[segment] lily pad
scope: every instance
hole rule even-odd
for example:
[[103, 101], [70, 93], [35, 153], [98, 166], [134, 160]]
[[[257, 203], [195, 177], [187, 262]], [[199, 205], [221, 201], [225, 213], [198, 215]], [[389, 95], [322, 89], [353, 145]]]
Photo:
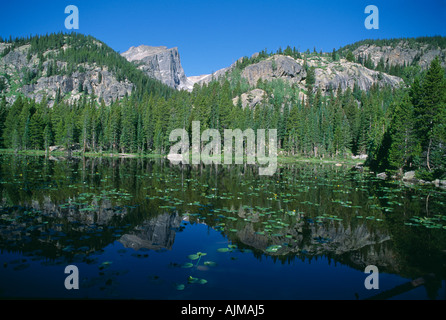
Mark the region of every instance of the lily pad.
[[210, 261], [206, 261], [205, 260], [204, 265], [213, 267], [216, 266], [216, 262]]
[[177, 290], [181, 291], [185, 289], [185, 285], [183, 284], [178, 284], [175, 286], [176, 290]]
[[192, 260], [196, 260], [200, 258], [202, 256], [208, 255], [206, 254], [208, 253], [198, 252], [196, 254], [192, 254], [187, 257]]
[[193, 267], [193, 264], [189, 262], [187, 263], [183, 263], [185, 264], [181, 265], [181, 268], [189, 268]]
[[188, 279], [188, 283], [195, 283], [199, 281], [199, 279], [191, 276], [189, 276]]

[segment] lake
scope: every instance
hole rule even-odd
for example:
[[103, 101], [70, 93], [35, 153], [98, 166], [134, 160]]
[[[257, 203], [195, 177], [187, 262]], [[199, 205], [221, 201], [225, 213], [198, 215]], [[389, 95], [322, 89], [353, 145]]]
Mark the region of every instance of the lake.
[[[265, 299], [270, 300], [335, 299], [350, 300], [375, 298], [382, 299], [427, 299], [444, 300], [446, 295], [446, 190], [432, 186], [406, 185], [399, 181], [384, 181], [367, 172], [356, 171], [351, 165], [337, 166], [325, 163], [310, 163], [280, 164], [274, 176], [258, 176], [258, 167], [248, 165], [216, 166], [192, 165], [188, 166], [174, 165], [165, 159], [92, 157], [64, 159], [17, 155], [0, 155], [0, 299], [57, 299], [164, 299], [168, 300], [219, 299]], [[375, 265], [379, 271], [379, 289], [367, 289], [365, 267]], [[67, 289], [64, 282], [72, 275], [64, 269], [70, 265], [78, 269], [78, 289]]]

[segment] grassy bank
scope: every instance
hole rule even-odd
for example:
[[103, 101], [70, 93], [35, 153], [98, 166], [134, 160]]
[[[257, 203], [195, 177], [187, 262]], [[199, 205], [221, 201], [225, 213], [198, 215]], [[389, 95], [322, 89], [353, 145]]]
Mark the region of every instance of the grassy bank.
[[318, 158], [320, 157], [314, 158], [308, 158], [300, 156], [286, 156], [280, 155], [282, 156], [278, 156], [278, 162], [283, 163], [303, 162], [314, 163], [340, 164], [354, 165], [359, 164], [364, 164], [365, 160], [346, 158]]
[[[158, 154], [143, 154], [127, 153], [105, 152], [71, 152], [71, 157], [117, 157], [140, 158], [162, 158], [165, 156]], [[9, 154], [24, 155], [39, 156], [43, 156], [47, 155], [46, 151], [42, 150], [24, 150], [16, 151], [12, 149], [0, 149], [0, 154]], [[53, 151], [48, 154], [49, 156], [58, 157], [67, 157], [69, 152], [63, 151]]]
[[[300, 162], [313, 163], [341, 164], [350, 165], [363, 164], [365, 160], [346, 158], [310, 158], [299, 156], [291, 156], [279, 155], [276, 160], [280, 164], [288, 164]], [[71, 156], [76, 157], [108, 157], [131, 158], [166, 158], [167, 155], [151, 153], [153, 154], [126, 153], [108, 152], [71, 152]], [[13, 154], [20, 155], [43, 156], [47, 155], [45, 150], [22, 150], [16, 151], [12, 149], [0, 149], [0, 154]], [[67, 157], [68, 153], [65, 151], [54, 151], [49, 153], [49, 156], [58, 157]], [[246, 156], [242, 161], [238, 158], [233, 157], [232, 163], [246, 163]], [[224, 159], [222, 155], [221, 162], [224, 165]]]

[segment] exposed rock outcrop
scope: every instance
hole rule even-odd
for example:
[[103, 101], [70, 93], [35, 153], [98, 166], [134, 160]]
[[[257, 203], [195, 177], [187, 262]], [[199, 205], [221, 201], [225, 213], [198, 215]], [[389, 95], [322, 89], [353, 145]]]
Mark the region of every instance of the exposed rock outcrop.
[[348, 88], [353, 89], [356, 84], [362, 91], [367, 91], [374, 85], [383, 86], [388, 85], [391, 87], [397, 87], [404, 84], [401, 78], [369, 69], [361, 65], [361, 64], [349, 62], [343, 59], [339, 61], [330, 62], [322, 57], [319, 61], [311, 60], [309, 61], [309, 65], [315, 67], [315, 88], [320, 88], [322, 92], [327, 92], [331, 89], [336, 90], [340, 87], [342, 91], [346, 90]]
[[407, 171], [409, 172], [405, 172], [403, 177], [402, 180], [405, 181], [417, 181], [417, 179], [415, 177], [415, 171]]
[[251, 86], [255, 86], [259, 79], [270, 81], [274, 79], [283, 79], [295, 83], [301, 83], [305, 79], [307, 74], [303, 67], [303, 61], [297, 61], [290, 57], [278, 55], [262, 61], [255, 64], [247, 66], [242, 72], [242, 77], [246, 78]]
[[241, 97], [241, 102], [243, 109], [247, 106], [250, 108], [254, 108], [255, 106], [263, 101], [266, 93], [264, 90], [260, 89], [255, 89], [245, 93], [244, 93], [239, 97], [235, 97], [233, 100], [233, 104], [236, 105], [238, 104], [238, 101]]
[[[437, 55], [441, 57], [446, 57], [446, 49], [437, 48], [433, 48], [426, 44], [422, 45], [418, 48], [411, 47], [407, 41], [402, 40], [397, 45], [391, 46], [378, 46], [374, 44], [366, 45], [362, 45], [353, 51], [353, 53], [356, 58], [360, 57], [367, 58], [369, 57], [376, 68], [381, 59], [387, 65], [410, 65], [415, 62], [423, 68], [429, 67], [430, 63]], [[442, 66], [446, 66], [446, 63], [443, 58]]]
[[121, 55], [129, 61], [134, 63], [151, 78], [154, 78], [173, 88], [180, 90], [183, 89], [190, 90], [194, 84], [188, 80], [181, 64], [178, 48], [173, 48], [169, 49], [165, 46], [155, 47], [143, 45], [136, 47], [132, 47]]
[[[36, 99], [37, 102], [40, 102], [44, 96], [55, 99], [59, 89], [61, 94], [70, 94], [68, 102], [79, 99], [81, 95], [79, 88], [82, 87], [82, 92], [95, 95], [99, 102], [102, 98], [107, 106], [112, 101], [123, 98], [126, 94], [130, 96], [134, 85], [127, 80], [119, 82], [113, 74], [107, 70], [103, 70], [97, 67], [92, 67], [91, 70], [84, 72], [74, 72], [71, 76], [59, 75], [48, 77], [42, 77], [37, 80], [37, 83], [23, 86], [20, 90], [25, 96]], [[101, 74], [102, 80], [99, 82], [99, 74]]]
[[[5, 74], [9, 78], [4, 93], [8, 93], [15, 87], [17, 93], [22, 93], [26, 96], [39, 102], [45, 97], [51, 99], [55, 99], [58, 93], [65, 97], [67, 102], [72, 102], [80, 98], [82, 92], [89, 95], [94, 95], [98, 103], [102, 98], [106, 104], [110, 104], [112, 100], [123, 98], [126, 94], [130, 95], [135, 85], [126, 79], [119, 81], [114, 73], [108, 70], [107, 67], [94, 64], [83, 63], [78, 65], [76, 70], [70, 74], [60, 71], [66, 69], [67, 63], [49, 58], [41, 63], [37, 54], [29, 54], [30, 45], [23, 45], [13, 49], [0, 59], [0, 72]], [[59, 72], [55, 76], [50, 72], [50, 68], [55, 64]], [[32, 81], [26, 80], [26, 74], [31, 74], [38, 75]], [[17, 96], [12, 95], [8, 97], [8, 102], [13, 102]], [[43, 55], [47, 56], [51, 53], [56, 54], [54, 51], [48, 51]], [[7, 45], [3, 43], [0, 47], [0, 52], [2, 47], [6, 49]], [[55, 102], [50, 100], [49, 104], [50, 106]]]
[[[319, 87], [323, 93], [340, 88], [345, 91], [348, 88], [353, 89], [355, 84], [362, 90], [368, 91], [375, 83], [380, 86], [389, 85], [393, 87], [399, 86], [403, 83], [403, 79], [365, 68], [361, 64], [349, 62], [343, 59], [339, 61], [330, 61], [324, 57], [316, 57], [318, 58], [307, 59], [308, 67], [314, 67], [315, 75], [314, 91]], [[294, 59], [287, 56], [276, 55], [267, 59], [246, 67], [242, 72], [242, 77], [248, 80], [250, 86], [255, 86], [260, 79], [263, 81], [271, 81], [275, 79], [280, 79], [298, 86], [304, 91], [307, 77], [307, 72], [304, 67], [304, 60], [300, 59]]]

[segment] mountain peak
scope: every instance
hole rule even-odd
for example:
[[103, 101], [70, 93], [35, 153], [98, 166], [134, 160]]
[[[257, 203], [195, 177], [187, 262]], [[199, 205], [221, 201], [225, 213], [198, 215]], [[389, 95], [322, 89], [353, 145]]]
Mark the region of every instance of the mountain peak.
[[[122, 53], [122, 57], [123, 55], [127, 60], [131, 62], [132, 61], [143, 60], [144, 58], [158, 54], [159, 54], [169, 49], [165, 46], [157, 46], [159, 47], [144, 45], [141, 45], [137, 46], [133, 46], [129, 48], [126, 52]], [[172, 48], [175, 49], [177, 48]]]
[[192, 86], [190, 82], [187, 78], [182, 67], [177, 46], [169, 49], [165, 46], [159, 46], [157, 47], [145, 45], [141, 45], [136, 47], [131, 47], [125, 52], [121, 54], [124, 57], [129, 61], [137, 64], [138, 68], [147, 74], [149, 77], [157, 79], [169, 86], [176, 89], [185, 89], [190, 90]]

